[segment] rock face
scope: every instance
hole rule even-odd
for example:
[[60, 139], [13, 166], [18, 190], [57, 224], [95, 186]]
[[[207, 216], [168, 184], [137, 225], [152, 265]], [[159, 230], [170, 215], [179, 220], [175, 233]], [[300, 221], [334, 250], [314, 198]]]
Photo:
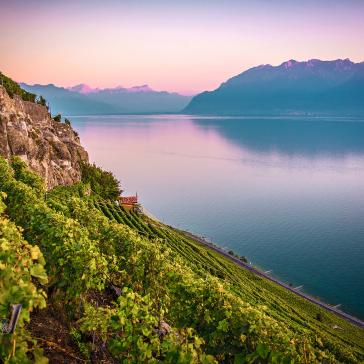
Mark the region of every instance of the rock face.
[[15, 95], [14, 98], [9, 97], [5, 89], [0, 85], [0, 155], [7, 159], [14, 155], [21, 157], [28, 165], [31, 169], [41, 175], [46, 181], [47, 188], [51, 188], [61, 184], [64, 185], [71, 184], [79, 181], [81, 176], [79, 164], [81, 161], [88, 162], [88, 154], [80, 144], [80, 140], [76, 132], [68, 125], [53, 120], [45, 107], [28, 101], [24, 101], [19, 97]]

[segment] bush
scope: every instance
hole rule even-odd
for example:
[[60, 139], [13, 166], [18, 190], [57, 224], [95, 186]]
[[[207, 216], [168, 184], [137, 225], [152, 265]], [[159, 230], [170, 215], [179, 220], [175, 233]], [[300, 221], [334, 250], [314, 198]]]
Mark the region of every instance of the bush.
[[45, 106], [46, 108], [47, 104], [46, 99], [42, 96], [41, 95], [37, 98], [36, 102], [38, 102], [36, 103], [42, 106]]
[[21, 160], [18, 156], [13, 157], [11, 162], [11, 166], [14, 172], [14, 176], [17, 180], [21, 181], [36, 190], [39, 194], [43, 196], [45, 192], [45, 185], [43, 179], [39, 176], [29, 170], [25, 162]]
[[71, 123], [69, 119], [67, 118], [65, 118], [65, 124], [71, 126]]
[[57, 114], [57, 115], [53, 117], [53, 120], [57, 122], [61, 122], [61, 118], [62, 118], [61, 114]]
[[325, 317], [324, 313], [320, 311], [320, 312], [317, 313], [315, 318], [317, 318], [315, 319], [321, 322], [323, 322]]
[[204, 341], [195, 335], [192, 329], [178, 331], [174, 329], [164, 337], [158, 333], [159, 320], [153, 311], [153, 301], [149, 295], [143, 297], [126, 286], [114, 307], [98, 308], [91, 305], [85, 305], [85, 315], [79, 322], [81, 326], [81, 331], [85, 333], [95, 333], [97, 337], [108, 343], [108, 347], [113, 357], [120, 362], [141, 363], [155, 363], [161, 360], [165, 363], [196, 363], [213, 364], [217, 363], [212, 356], [205, 355], [201, 348]]
[[105, 171], [98, 167], [94, 164], [82, 163], [81, 166], [81, 176], [82, 182], [89, 184], [93, 192], [98, 195], [105, 199], [114, 200], [120, 195], [122, 191], [120, 185], [120, 183], [112, 173]]
[[29, 363], [28, 354], [30, 353], [40, 361], [42, 355], [41, 350], [34, 346], [36, 340], [29, 340], [29, 335], [24, 327], [25, 321], [29, 322], [30, 312], [35, 308], [43, 308], [46, 304], [45, 299], [46, 295], [42, 289], [38, 288], [40, 284], [47, 284], [47, 276], [44, 267], [45, 262], [42, 254], [37, 245], [32, 246], [24, 240], [18, 228], [3, 215], [5, 205], [2, 200], [5, 194], [0, 197], [0, 317], [9, 317], [12, 304], [21, 304], [22, 308], [14, 334], [0, 334], [0, 363]]
[[75, 220], [66, 218], [63, 214], [56, 212], [47, 206], [44, 200], [35, 189], [21, 181], [15, 180], [13, 172], [4, 160], [0, 157], [0, 190], [7, 192], [7, 214], [15, 223], [24, 229], [24, 235], [29, 242], [40, 246], [46, 260], [50, 285], [56, 285], [64, 288], [68, 295], [74, 297], [89, 288], [103, 289], [108, 272], [106, 258], [97, 252], [97, 242], [91, 241], [88, 236], [88, 232]]

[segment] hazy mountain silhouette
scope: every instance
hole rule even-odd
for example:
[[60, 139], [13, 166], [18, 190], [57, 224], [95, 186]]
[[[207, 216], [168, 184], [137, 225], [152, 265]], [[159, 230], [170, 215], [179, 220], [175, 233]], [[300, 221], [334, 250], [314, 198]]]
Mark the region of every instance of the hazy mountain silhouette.
[[305, 114], [309, 113], [330, 114], [364, 114], [364, 63], [353, 63], [349, 59], [330, 61], [323, 61], [314, 59], [306, 62], [299, 62], [292, 60], [285, 62], [278, 66], [264, 65], [252, 68], [230, 79], [212, 92], [204, 92], [194, 97], [183, 112], [194, 114], [222, 114], [226, 115], [261, 114]]
[[47, 99], [52, 107], [52, 113], [60, 113], [65, 115], [108, 114], [147, 113], [165, 113], [178, 112], [186, 106], [191, 99], [191, 96], [185, 96], [175, 93], [161, 92], [153, 90], [147, 85], [137, 86], [130, 88], [119, 87], [104, 89], [92, 88], [85, 84], [81, 84], [68, 88], [58, 87], [52, 84], [46, 85], [29, 85], [22, 83], [21, 86], [27, 91], [41, 95]]

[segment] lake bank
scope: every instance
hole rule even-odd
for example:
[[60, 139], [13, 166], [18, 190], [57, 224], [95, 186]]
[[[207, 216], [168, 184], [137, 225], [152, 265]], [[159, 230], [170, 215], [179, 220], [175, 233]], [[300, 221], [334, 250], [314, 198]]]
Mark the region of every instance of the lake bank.
[[197, 242], [222, 255], [230, 260], [236, 264], [256, 274], [277, 284], [295, 294], [327, 310], [343, 318], [349, 322], [361, 328], [364, 328], [364, 323], [363, 321], [340, 310], [336, 308], [313, 297], [305, 293], [300, 291], [285, 283], [258, 269], [250, 264], [246, 263], [239, 259], [233, 256], [221, 248], [192, 233], [185, 231], [180, 231]]
[[360, 278], [364, 275], [363, 259], [364, 255], [364, 220], [364, 124], [361, 120], [293, 118], [240, 119], [218, 118], [191, 118], [187, 116], [154, 115], [146, 117], [139, 116], [76, 118], [72, 121], [89, 153], [91, 160], [116, 174], [127, 194], [133, 195], [137, 192], [142, 204], [163, 222], [183, 230], [189, 230], [241, 255], [248, 256], [254, 265], [269, 270], [281, 281], [304, 286], [305, 291], [325, 302], [342, 305], [342, 310], [360, 318], [364, 318], [364, 284]]

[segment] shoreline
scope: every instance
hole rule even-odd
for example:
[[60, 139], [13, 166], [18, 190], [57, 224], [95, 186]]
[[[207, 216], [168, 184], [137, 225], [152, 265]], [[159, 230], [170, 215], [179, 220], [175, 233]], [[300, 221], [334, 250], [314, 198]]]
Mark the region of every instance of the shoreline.
[[267, 279], [275, 283], [300, 297], [305, 299], [310, 302], [319, 306], [326, 310], [335, 314], [358, 327], [364, 330], [364, 321], [332, 306], [315, 298], [308, 294], [295, 289], [288, 284], [263, 272], [254, 266], [244, 262], [237, 258], [231, 255], [222, 248], [213, 244], [202, 237], [195, 234], [169, 225], [162, 222], [141, 205], [142, 213], [151, 219], [161, 224], [166, 225], [192, 239], [202, 245], [225, 257], [234, 263], [247, 270], [259, 276]]
[[321, 307], [326, 310], [335, 314], [362, 329], [364, 329], [364, 322], [358, 318], [336, 308], [313, 297], [306, 293], [302, 292], [275, 278], [261, 271], [257, 268], [247, 263], [246, 263], [231, 255], [221, 248], [207, 241], [203, 238], [199, 236], [189, 232], [179, 229], [177, 229], [171, 226], [174, 229], [180, 232], [189, 237], [198, 243], [212, 250], [217, 253], [222, 255], [234, 263], [247, 270], [259, 276], [267, 279], [275, 283], [293, 293], [308, 301]]

